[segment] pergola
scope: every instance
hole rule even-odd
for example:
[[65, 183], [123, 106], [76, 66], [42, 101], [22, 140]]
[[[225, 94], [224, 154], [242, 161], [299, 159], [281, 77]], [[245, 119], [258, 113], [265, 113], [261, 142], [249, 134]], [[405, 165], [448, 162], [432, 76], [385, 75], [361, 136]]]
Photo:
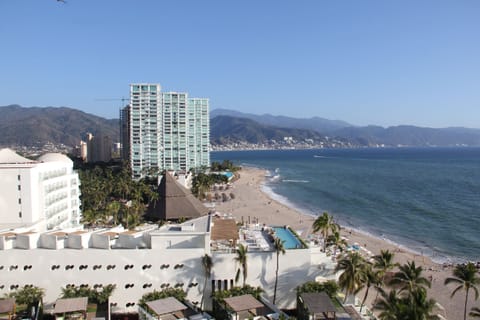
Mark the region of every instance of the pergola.
[[238, 240], [239, 240], [239, 236], [238, 227], [235, 220], [231, 219], [213, 218], [213, 226], [211, 230], [211, 241], [222, 241], [229, 242], [232, 247], [235, 247]]
[[173, 297], [167, 297], [169, 298], [160, 299], [152, 301], [146, 302], [147, 306], [156, 314], [158, 319], [167, 320], [173, 319], [184, 318], [190, 315], [193, 315], [194, 313], [191, 309]]
[[78, 298], [74, 298], [58, 299], [55, 304], [54, 310], [53, 312], [55, 316], [60, 315], [60, 317], [65, 317], [66, 314], [75, 313], [81, 313], [84, 319], [86, 319], [87, 312], [88, 298], [86, 297], [82, 297]]
[[316, 293], [302, 293], [301, 296], [305, 306], [308, 310], [309, 314], [313, 316], [313, 320], [320, 319], [336, 319], [336, 308], [333, 304], [329, 296], [324, 292], [320, 292]]
[[241, 319], [249, 318], [253, 316], [258, 316], [268, 314], [270, 310], [262, 303], [250, 294], [238, 296], [223, 299], [229, 310], [233, 311], [236, 315], [237, 320], [240, 316]]
[[8, 319], [11, 319], [15, 312], [15, 299], [13, 298], [9, 298], [7, 299], [1, 299], [0, 302], [0, 315], [4, 314], [8, 314]]

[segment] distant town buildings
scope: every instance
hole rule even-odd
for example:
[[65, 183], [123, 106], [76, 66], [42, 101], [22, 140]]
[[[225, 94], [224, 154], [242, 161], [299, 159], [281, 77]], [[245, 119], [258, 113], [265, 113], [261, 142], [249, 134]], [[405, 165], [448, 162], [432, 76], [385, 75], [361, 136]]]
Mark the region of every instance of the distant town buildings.
[[87, 161], [91, 163], [92, 162], [109, 162], [112, 158], [112, 154], [113, 144], [111, 138], [107, 135], [99, 134], [95, 136], [89, 133], [89, 138], [87, 141], [88, 150], [87, 155]]
[[73, 162], [64, 155], [56, 153], [48, 153], [39, 157], [36, 161], [25, 158], [8, 149], [0, 149], [0, 156], [0, 212], [0, 220], [3, 225], [9, 225], [13, 228], [24, 227], [31, 227], [38, 231], [45, 231], [59, 228], [63, 229], [80, 226], [80, 194], [78, 174], [73, 169]]
[[122, 154], [123, 160], [128, 160], [131, 166], [133, 177], [138, 178], [164, 170], [188, 171], [193, 168], [210, 165], [209, 147], [209, 100], [202, 98], [189, 98], [188, 93], [176, 92], [161, 92], [161, 86], [157, 84], [130, 84], [130, 104], [121, 110], [120, 118], [121, 124], [121, 138], [123, 149]]

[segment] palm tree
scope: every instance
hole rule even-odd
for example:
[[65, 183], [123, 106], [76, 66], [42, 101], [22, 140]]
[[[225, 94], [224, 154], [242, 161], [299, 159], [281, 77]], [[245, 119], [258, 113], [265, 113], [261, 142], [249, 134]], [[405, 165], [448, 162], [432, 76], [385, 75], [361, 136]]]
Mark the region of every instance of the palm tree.
[[322, 235], [324, 244], [324, 252], [326, 249], [326, 244], [329, 233], [331, 231], [333, 232], [338, 230], [339, 228], [338, 224], [334, 222], [333, 217], [326, 212], [325, 211], [322, 215], [317, 217], [312, 226], [313, 228], [313, 232], [317, 232], [320, 231]]
[[406, 290], [410, 293], [419, 288], [426, 290], [426, 287], [430, 288], [431, 284], [429, 280], [422, 276], [423, 267], [416, 267], [415, 263], [416, 262], [412, 261], [399, 267], [399, 271], [395, 273], [391, 281], [391, 285], [397, 285], [400, 287], [399, 292], [402, 292]]
[[239, 244], [236, 250], [237, 257], [236, 255], [235, 260], [235, 261], [239, 263], [240, 265], [237, 271], [235, 279], [235, 282], [238, 282], [240, 276], [240, 272], [242, 271], [243, 277], [243, 286], [245, 287], [246, 283], [247, 273], [247, 247], [241, 244]]
[[380, 310], [379, 318], [387, 320], [396, 319], [396, 315], [399, 313], [400, 305], [401, 298], [400, 298], [398, 293], [395, 289], [391, 290], [387, 293], [387, 292], [380, 288], [379, 287], [379, 292], [381, 297], [378, 301], [377, 299], [373, 309]]
[[421, 287], [417, 287], [411, 292], [401, 295], [394, 289], [390, 290], [387, 294], [383, 289], [379, 288], [379, 290], [381, 297], [374, 305], [374, 309], [380, 310], [379, 318], [383, 320], [401, 319], [416, 320], [430, 320], [439, 319], [438, 315], [431, 315], [432, 311], [436, 303], [434, 299], [428, 299], [426, 291]]
[[347, 256], [338, 261], [338, 263], [335, 269], [335, 272], [339, 271], [343, 271], [339, 278], [339, 285], [342, 290], [345, 290], [345, 295], [344, 302], [346, 302], [347, 296], [350, 294], [355, 294], [362, 288], [364, 281], [363, 279], [364, 275], [363, 269], [366, 262], [361, 255], [357, 252], [349, 252]]
[[370, 263], [366, 263], [364, 266], [363, 271], [363, 278], [364, 284], [366, 287], [366, 291], [360, 307], [360, 313], [361, 313], [369, 292], [370, 287], [373, 285], [378, 285], [381, 281], [379, 276], [380, 272], [373, 269], [373, 267]]
[[473, 307], [470, 312], [469, 315], [470, 316], [476, 318], [480, 318], [480, 308], [476, 307]]
[[334, 247], [333, 257], [336, 258], [337, 250], [339, 247], [341, 252], [342, 251], [345, 246], [347, 246], [347, 241], [343, 238], [341, 237], [340, 232], [336, 231], [335, 231], [330, 235], [329, 235], [327, 239], [327, 243], [329, 246], [331, 245], [335, 246]]
[[[394, 257], [394, 253], [393, 253], [388, 250], [381, 250], [380, 254], [373, 257], [374, 261], [373, 263], [373, 267], [378, 271], [379, 282], [376, 284], [380, 287], [384, 285], [385, 285], [385, 277], [387, 273], [388, 272], [398, 265], [398, 264], [393, 262]], [[377, 289], [377, 298], [379, 293]]]
[[407, 297], [402, 300], [404, 305], [402, 317], [397, 318], [404, 319], [416, 319], [420, 320], [439, 319], [437, 315], [431, 315], [432, 311], [436, 303], [434, 299], [428, 299], [426, 290], [422, 288], [415, 288]]
[[273, 304], [275, 304], [276, 298], [278, 280], [279, 262], [279, 257], [280, 253], [285, 254], [284, 241], [277, 237], [274, 240], [274, 247], [276, 254], [276, 267], [275, 280], [274, 291]]
[[381, 250], [380, 254], [373, 257], [374, 261], [374, 268], [380, 271], [382, 276], [386, 276], [385, 275], [389, 270], [391, 270], [398, 265], [397, 264], [393, 262], [394, 257], [394, 253], [392, 253], [388, 250]]
[[453, 273], [453, 277], [446, 278], [444, 284], [447, 285], [450, 283], [454, 283], [459, 285], [452, 291], [451, 297], [453, 297], [460, 289], [464, 289], [466, 294], [465, 296], [464, 319], [466, 319], [467, 309], [469, 290], [472, 289], [475, 294], [475, 300], [478, 300], [479, 292], [477, 287], [480, 283], [480, 279], [477, 275], [477, 269], [473, 263], [469, 262], [470, 263], [458, 265], [454, 268]]
[[200, 308], [203, 308], [203, 304], [205, 295], [206, 288], [207, 286], [207, 282], [211, 275], [211, 271], [213, 267], [213, 261], [211, 257], [207, 254], [205, 254], [202, 258], [202, 264], [204, 271], [205, 279], [202, 296], [200, 304]]
[[107, 214], [112, 216], [114, 221], [114, 225], [117, 225], [118, 219], [118, 214], [121, 208], [121, 205], [119, 201], [114, 200], [114, 201], [111, 202], [107, 204], [107, 209], [106, 207]]

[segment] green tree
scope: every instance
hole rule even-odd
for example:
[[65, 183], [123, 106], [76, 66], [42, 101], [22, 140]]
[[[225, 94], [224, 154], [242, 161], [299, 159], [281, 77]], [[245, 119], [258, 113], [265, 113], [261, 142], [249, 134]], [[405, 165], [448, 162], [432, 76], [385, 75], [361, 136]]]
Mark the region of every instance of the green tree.
[[365, 263], [362, 271], [363, 273], [363, 279], [364, 285], [366, 288], [365, 294], [361, 304], [360, 311], [361, 314], [363, 307], [364, 306], [368, 296], [369, 290], [372, 285], [377, 286], [380, 282], [379, 272], [376, 270], [374, 270], [373, 266], [369, 263]]
[[337, 250], [340, 249], [340, 251], [344, 251], [343, 250], [347, 245], [347, 244], [346, 240], [342, 238], [340, 233], [339, 231], [335, 231], [330, 235], [328, 236], [327, 241], [327, 245], [329, 246], [333, 245], [334, 246], [334, 250], [333, 255], [336, 260], [336, 258]]
[[439, 318], [435, 315], [431, 314], [434, 307], [436, 303], [435, 300], [427, 298], [427, 293], [425, 289], [420, 287], [421, 288], [416, 288], [405, 297], [402, 302], [404, 306], [403, 311], [404, 313], [400, 319], [424, 320], [431, 320]]
[[279, 258], [280, 254], [285, 254], [284, 240], [283, 242], [279, 237], [275, 237], [274, 242], [274, 249], [276, 253], [276, 265], [275, 280], [274, 291], [273, 304], [275, 304], [276, 300], [277, 287], [278, 281], [279, 262]]
[[328, 280], [328, 281], [321, 283], [314, 281], [309, 281], [301, 285], [296, 288], [297, 294], [298, 295], [303, 294], [301, 293], [306, 293], [325, 292], [330, 298], [334, 299], [336, 296], [339, 289], [337, 282], [333, 280]]
[[[378, 271], [379, 281], [376, 288], [385, 286], [385, 277], [387, 273], [395, 268], [398, 264], [394, 262], [394, 254], [388, 250], [381, 250], [380, 254], [373, 257], [374, 260], [373, 265], [374, 269]], [[377, 289], [377, 298], [379, 292]]]
[[396, 316], [400, 313], [401, 305], [401, 299], [397, 291], [393, 289], [388, 292], [384, 291], [383, 289], [379, 288], [380, 298], [376, 300], [376, 302], [373, 309], [380, 310], [379, 319], [390, 320], [398, 319]]
[[427, 294], [425, 289], [421, 287], [417, 287], [413, 291], [409, 292], [405, 291], [401, 294], [395, 290], [391, 290], [388, 294], [382, 289], [380, 289], [381, 298], [374, 304], [374, 309], [380, 311], [379, 318], [383, 320], [429, 320], [438, 319], [438, 316], [432, 314], [432, 311], [435, 305], [435, 301], [432, 299], [428, 299]]
[[327, 239], [330, 231], [334, 232], [338, 230], [339, 228], [338, 224], [334, 223], [333, 217], [326, 212], [325, 211], [322, 215], [317, 217], [312, 226], [313, 228], [313, 232], [321, 232], [323, 238], [324, 246], [323, 250], [325, 251], [326, 249]]
[[397, 266], [397, 265], [394, 261], [394, 253], [393, 253], [388, 250], [381, 250], [380, 254], [373, 257], [374, 261], [374, 268], [378, 270], [379, 271], [381, 276], [384, 277], [388, 271], [392, 270], [393, 268]]
[[477, 300], [479, 295], [478, 289], [477, 287], [480, 283], [480, 279], [477, 275], [477, 269], [473, 263], [470, 262], [466, 264], [460, 264], [455, 267], [453, 271], [453, 277], [446, 278], [444, 284], [447, 285], [451, 283], [458, 285], [452, 292], [451, 297], [453, 297], [459, 290], [463, 289], [465, 292], [464, 317], [466, 319], [467, 312], [467, 308], [469, 293], [470, 289], [474, 291], [475, 295], [475, 300]]
[[410, 261], [403, 265], [399, 266], [399, 271], [395, 273], [391, 281], [391, 285], [399, 286], [401, 292], [405, 291], [412, 292], [419, 288], [426, 290], [427, 287], [430, 288], [431, 284], [429, 280], [422, 275], [423, 269], [421, 266], [417, 267], [416, 266], [414, 261]]
[[115, 200], [107, 204], [107, 213], [108, 215], [113, 217], [113, 221], [114, 225], [117, 225], [118, 221], [118, 216], [121, 208], [121, 204], [119, 201]]
[[108, 285], [103, 286], [101, 290], [100, 291], [96, 291], [95, 300], [98, 304], [103, 304], [108, 302], [111, 296], [116, 288], [116, 285], [112, 284], [108, 284]]
[[210, 188], [213, 185], [214, 181], [210, 175], [203, 173], [199, 173], [193, 178], [192, 182], [192, 186], [191, 190], [194, 195], [198, 198], [202, 198], [203, 196]]
[[9, 297], [14, 298], [17, 304], [24, 305], [28, 307], [32, 306], [41, 301], [45, 295], [45, 289], [34, 286], [26, 285], [8, 294]]
[[357, 252], [349, 252], [347, 256], [339, 260], [334, 272], [342, 271], [339, 278], [339, 285], [341, 289], [345, 291], [345, 296], [344, 301], [345, 303], [349, 294], [355, 294], [363, 287], [365, 274], [364, 270], [366, 262], [361, 255]]
[[200, 308], [204, 308], [203, 304], [205, 299], [205, 293], [208, 281], [211, 275], [211, 271], [213, 267], [213, 261], [211, 257], [207, 254], [205, 254], [202, 258], [202, 265], [204, 272], [205, 279], [202, 296], [200, 304]]
[[235, 278], [235, 282], [239, 282], [238, 281], [240, 277], [240, 272], [242, 272], [243, 278], [243, 286], [247, 285], [246, 284], [247, 272], [248, 272], [247, 267], [247, 247], [241, 244], [239, 244], [236, 250], [236, 254], [235, 261], [239, 264], [239, 268], [237, 270]]

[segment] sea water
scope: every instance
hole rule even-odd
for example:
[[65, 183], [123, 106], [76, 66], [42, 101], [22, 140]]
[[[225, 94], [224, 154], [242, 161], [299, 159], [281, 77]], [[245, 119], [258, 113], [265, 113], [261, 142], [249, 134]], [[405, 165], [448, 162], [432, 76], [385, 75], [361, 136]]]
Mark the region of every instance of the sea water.
[[212, 161], [232, 160], [239, 165], [262, 168], [272, 173], [264, 188], [274, 198], [307, 214], [318, 215], [327, 210], [341, 224], [403, 246], [420, 254], [428, 255], [438, 262], [457, 262], [471, 260], [480, 261], [480, 148], [376, 148], [372, 149], [336, 149], [212, 152]]

